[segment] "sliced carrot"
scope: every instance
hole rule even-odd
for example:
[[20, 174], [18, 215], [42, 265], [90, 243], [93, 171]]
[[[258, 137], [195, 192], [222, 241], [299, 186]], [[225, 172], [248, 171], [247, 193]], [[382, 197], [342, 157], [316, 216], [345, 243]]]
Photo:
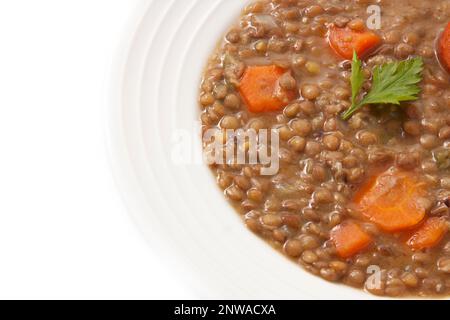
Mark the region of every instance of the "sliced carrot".
[[441, 37], [439, 43], [439, 53], [441, 62], [444, 66], [450, 73], [450, 24], [449, 22]]
[[334, 243], [336, 247], [338, 255], [344, 258], [349, 258], [353, 256], [359, 252], [363, 250], [372, 242], [372, 238], [367, 233], [362, 230], [360, 226], [353, 222], [345, 222], [335, 227], [331, 232], [331, 239]]
[[376, 224], [382, 229], [388, 232], [395, 232], [409, 229], [416, 226], [423, 221], [426, 211], [419, 198], [426, 194], [425, 184], [419, 181], [417, 177], [411, 173], [391, 169], [373, 178], [360, 189], [353, 200], [357, 208], [367, 219]]
[[348, 28], [340, 28], [333, 25], [329, 31], [329, 42], [331, 47], [341, 56], [346, 59], [351, 60], [353, 55], [354, 50], [360, 58], [364, 56], [372, 51], [381, 44], [381, 38], [376, 34], [370, 31], [355, 31]]
[[293, 91], [286, 91], [279, 87], [279, 83], [280, 77], [288, 71], [275, 65], [271, 65], [269, 66], [251, 66], [246, 69], [239, 85], [239, 90], [250, 112], [256, 113], [277, 111], [283, 108], [292, 100], [296, 98], [296, 93]]
[[448, 226], [446, 220], [441, 217], [434, 217], [427, 220], [415, 234], [409, 239], [407, 243], [412, 249], [416, 251], [434, 247], [442, 240], [448, 230]]

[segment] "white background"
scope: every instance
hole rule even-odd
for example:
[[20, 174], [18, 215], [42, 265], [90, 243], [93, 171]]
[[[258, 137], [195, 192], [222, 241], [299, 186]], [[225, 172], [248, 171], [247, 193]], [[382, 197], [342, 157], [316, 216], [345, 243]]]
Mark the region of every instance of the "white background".
[[128, 20], [141, 0], [0, 0], [0, 292], [0, 298], [157, 298], [194, 298], [193, 294], [149, 248], [130, 219], [115, 186], [110, 169], [105, 140], [109, 71]]

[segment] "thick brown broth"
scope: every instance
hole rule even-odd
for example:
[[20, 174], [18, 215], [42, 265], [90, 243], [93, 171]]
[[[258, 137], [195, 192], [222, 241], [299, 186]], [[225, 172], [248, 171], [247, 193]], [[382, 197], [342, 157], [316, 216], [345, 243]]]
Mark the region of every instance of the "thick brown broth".
[[[364, 0], [270, 0], [254, 2], [245, 8], [239, 22], [230, 29], [210, 59], [201, 86], [200, 100], [203, 129], [255, 129], [277, 129], [280, 140], [280, 167], [277, 175], [261, 175], [261, 165], [214, 163], [211, 167], [223, 192], [246, 222], [247, 227], [310, 272], [330, 281], [365, 289], [377, 295], [398, 296], [444, 296], [450, 294], [450, 236], [448, 232], [434, 245], [422, 250], [412, 250], [407, 241], [424, 223], [396, 232], [387, 232], [354, 205], [355, 196], [373, 177], [389, 169], [416, 177], [427, 187], [416, 201], [426, 213], [425, 220], [438, 216], [450, 226], [450, 76], [436, 58], [436, 41], [450, 19], [450, 0], [423, 1], [419, 0], [374, 1]], [[371, 4], [381, 7], [381, 29], [373, 31], [383, 40], [376, 50], [364, 57], [363, 67], [367, 78], [364, 88], [369, 89], [372, 69], [387, 62], [404, 60], [416, 56], [422, 57], [425, 64], [420, 96], [417, 101], [403, 103], [399, 106], [383, 105], [365, 107], [345, 122], [340, 115], [351, 106], [351, 63], [331, 49], [327, 36], [331, 26], [361, 30], [369, 16], [367, 9]], [[297, 96], [278, 111], [252, 113], [239, 90], [244, 72], [250, 66], [275, 65], [288, 71], [278, 84], [295, 92]], [[370, 244], [349, 257], [342, 258], [331, 238], [332, 230], [348, 222], [356, 223], [372, 240]], [[374, 279], [372, 270], [379, 270], [380, 282], [375, 287], [368, 284]]]

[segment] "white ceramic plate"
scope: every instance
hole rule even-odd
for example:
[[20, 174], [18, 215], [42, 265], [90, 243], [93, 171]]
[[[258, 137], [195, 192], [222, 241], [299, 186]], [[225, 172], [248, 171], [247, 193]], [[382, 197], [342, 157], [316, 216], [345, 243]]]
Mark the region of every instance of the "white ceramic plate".
[[[109, 133], [109, 139], [116, 178], [133, 218], [153, 248], [158, 250], [168, 265], [177, 267], [175, 272], [182, 277], [200, 298], [271, 299], [363, 299], [373, 297], [363, 292], [343, 286], [331, 284], [311, 275], [279, 254], [265, 243], [247, 230], [240, 218], [230, 206], [217, 186], [208, 167], [200, 164], [182, 165], [173, 163], [174, 133], [182, 129], [192, 132], [192, 128], [199, 115], [197, 100], [199, 82], [208, 57], [225, 31], [238, 17], [246, 1], [242, 0], [153, 0], [142, 3], [126, 37], [114, 77]], [[200, 140], [200, 134], [192, 133], [192, 141]], [[200, 144], [193, 151], [200, 153]]]

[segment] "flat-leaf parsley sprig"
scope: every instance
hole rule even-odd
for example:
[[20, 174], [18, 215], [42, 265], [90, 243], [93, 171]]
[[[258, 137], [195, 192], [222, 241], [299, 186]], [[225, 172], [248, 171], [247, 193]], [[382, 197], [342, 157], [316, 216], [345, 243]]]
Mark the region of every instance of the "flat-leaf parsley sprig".
[[352, 89], [352, 105], [342, 116], [343, 120], [348, 120], [356, 112], [365, 105], [374, 104], [394, 104], [399, 105], [401, 102], [417, 100], [421, 90], [419, 84], [422, 80], [422, 74], [424, 66], [422, 58], [418, 57], [398, 62], [393, 62], [384, 64], [375, 68], [373, 74], [372, 86], [368, 93], [358, 101], [361, 89], [365, 80], [361, 62], [355, 51], [352, 63], [351, 85]]

